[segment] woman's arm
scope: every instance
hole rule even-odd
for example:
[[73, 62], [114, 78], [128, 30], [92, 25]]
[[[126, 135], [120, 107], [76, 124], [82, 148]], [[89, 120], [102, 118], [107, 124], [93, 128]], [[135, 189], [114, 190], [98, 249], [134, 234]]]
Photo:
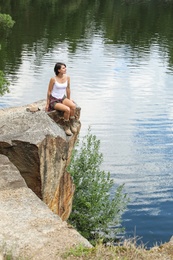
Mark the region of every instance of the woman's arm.
[[66, 90], [67, 98], [70, 99], [70, 78], [71, 77], [67, 76], [67, 86]]
[[48, 109], [49, 105], [50, 97], [52, 90], [54, 82], [54, 78], [51, 78], [49, 84], [47, 94], [47, 101], [45, 110], [48, 111]]

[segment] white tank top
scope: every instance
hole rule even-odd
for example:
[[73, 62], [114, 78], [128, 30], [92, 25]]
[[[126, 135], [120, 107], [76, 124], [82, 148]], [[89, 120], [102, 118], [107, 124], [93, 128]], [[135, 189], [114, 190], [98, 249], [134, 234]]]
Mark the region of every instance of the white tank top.
[[68, 83], [66, 79], [66, 82], [62, 83], [60, 83], [55, 80], [55, 82], [53, 86], [53, 88], [51, 94], [52, 96], [58, 99], [62, 99], [65, 94], [66, 96], [66, 91], [67, 85]]

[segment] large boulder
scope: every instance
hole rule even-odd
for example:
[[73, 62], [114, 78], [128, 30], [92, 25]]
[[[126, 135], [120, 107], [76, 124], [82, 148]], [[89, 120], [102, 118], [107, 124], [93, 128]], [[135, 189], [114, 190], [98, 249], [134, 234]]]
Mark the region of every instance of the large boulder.
[[52, 211], [60, 216], [63, 220], [67, 220], [71, 210], [73, 194], [75, 188], [73, 184], [72, 179], [66, 169], [70, 161], [71, 154], [81, 126], [79, 119], [80, 115], [80, 108], [77, 106], [76, 115], [76, 123], [77, 131], [73, 136], [67, 137], [64, 131], [62, 116], [55, 111], [48, 113], [44, 112], [45, 101], [43, 100], [27, 106], [3, 109], [0, 110], [0, 154], [7, 156], [10, 161], [16, 166], [27, 185], [39, 198], [45, 202]]
[[15, 259], [21, 257], [24, 259], [56, 260], [61, 259], [61, 255], [66, 249], [76, 245], [82, 244], [87, 247], [91, 247], [90, 243], [64, 221], [68, 219], [71, 209], [73, 196], [75, 188], [71, 177], [66, 169], [70, 161], [71, 154], [81, 126], [79, 119], [80, 115], [80, 108], [77, 108], [76, 115], [76, 123], [77, 131], [73, 136], [67, 137], [63, 129], [62, 115], [55, 111], [48, 113], [44, 112], [45, 100], [27, 106], [3, 109], [0, 110], [0, 217], [0, 259], [7, 259], [2, 255], [8, 255]]
[[71, 247], [82, 244], [86, 247], [91, 247], [88, 241], [84, 238], [75, 230], [71, 227], [56, 214], [52, 212], [46, 204], [36, 196], [32, 190], [28, 188], [18, 169], [12, 164], [6, 156], [0, 154], [0, 260], [11, 259], [22, 259], [45, 260], [51, 259], [52, 260], [57, 260], [62, 259], [62, 254]]

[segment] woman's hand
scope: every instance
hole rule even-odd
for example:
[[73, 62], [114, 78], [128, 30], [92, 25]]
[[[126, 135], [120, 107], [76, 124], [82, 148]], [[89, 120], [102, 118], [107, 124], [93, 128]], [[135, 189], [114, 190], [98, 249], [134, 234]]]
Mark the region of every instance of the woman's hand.
[[45, 111], [48, 112], [49, 104], [46, 104]]

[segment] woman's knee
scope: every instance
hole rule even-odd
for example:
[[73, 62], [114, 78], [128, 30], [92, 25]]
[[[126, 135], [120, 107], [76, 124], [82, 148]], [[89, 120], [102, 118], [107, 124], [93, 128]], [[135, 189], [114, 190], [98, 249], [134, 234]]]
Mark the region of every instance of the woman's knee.
[[63, 102], [63, 104], [69, 107], [69, 108], [74, 110], [76, 107], [75, 103], [73, 101], [66, 98]]
[[65, 109], [65, 111], [63, 112], [70, 113], [70, 107], [66, 106]]
[[71, 109], [74, 110], [76, 109], [76, 105], [74, 103], [71, 105]]

